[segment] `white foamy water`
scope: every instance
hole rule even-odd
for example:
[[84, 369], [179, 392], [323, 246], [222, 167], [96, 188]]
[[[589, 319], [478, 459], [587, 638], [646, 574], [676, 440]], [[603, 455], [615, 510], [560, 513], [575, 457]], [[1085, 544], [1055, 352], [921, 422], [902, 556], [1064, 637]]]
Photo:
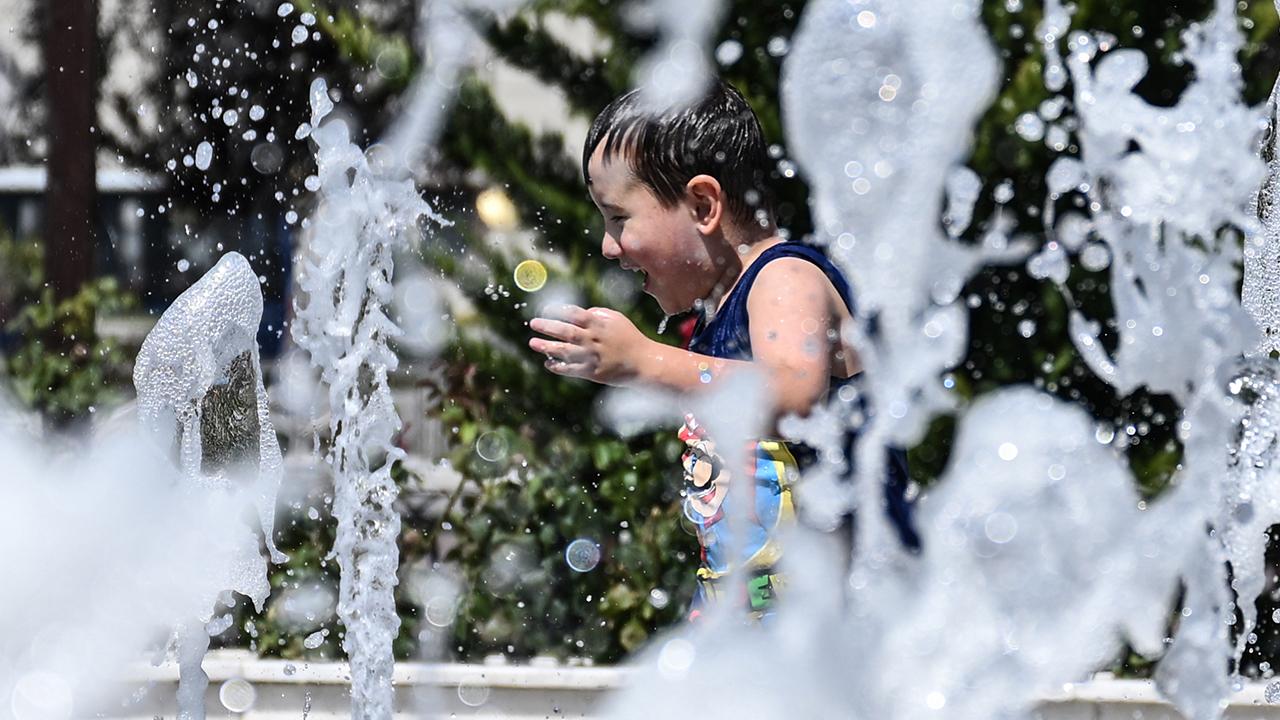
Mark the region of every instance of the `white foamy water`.
[[[251, 491], [209, 492], [184, 481], [167, 454], [135, 426], [125, 423], [115, 431], [82, 441], [71, 456], [44, 447], [40, 439], [6, 427], [0, 434], [0, 506], [9, 510], [0, 528], [0, 576], [0, 693], [4, 717], [50, 720], [90, 716], [119, 702], [111, 684], [177, 626], [209, 617], [218, 600], [242, 572], [246, 552], [244, 514], [255, 502]], [[0, 418], [13, 412], [0, 402]]]
[[[1258, 194], [1256, 210], [1262, 225], [1261, 232], [1251, 238], [1245, 246], [1243, 303], [1264, 333], [1256, 352], [1267, 353], [1280, 351], [1280, 209], [1276, 206], [1280, 201], [1280, 140], [1277, 134], [1277, 114], [1280, 110], [1280, 80], [1278, 80], [1266, 105], [1268, 129], [1262, 143], [1262, 156], [1267, 165], [1266, 180]], [[1276, 11], [1280, 14], [1280, 1]]]
[[[256, 505], [260, 528], [272, 561], [282, 562], [288, 559], [275, 548], [273, 534], [276, 495], [283, 475], [282, 459], [264, 388], [256, 338], [264, 306], [258, 277], [246, 259], [237, 253], [228, 253], [207, 273], [173, 302], [144, 340], [134, 366], [138, 422], [153, 436], [160, 451], [172, 451], [182, 480], [210, 497], [228, 493], [248, 495]], [[203, 700], [207, 679], [200, 666], [210, 639], [204, 627], [213, 610], [212, 605], [184, 620], [177, 631], [181, 678], [179, 696], [181, 717], [204, 718]], [[220, 574], [210, 567], [220, 589], [250, 596], [259, 612], [270, 590], [265, 559], [260, 555], [258, 536], [246, 527], [240, 537], [240, 548], [235, 562]]]
[[707, 45], [713, 38], [726, 6], [722, 0], [703, 0], [693, 3], [682, 0], [649, 0], [631, 7], [634, 16], [651, 30], [656, 30], [660, 41], [640, 62], [635, 71], [637, 84], [641, 89], [641, 100], [650, 107], [663, 110], [688, 104], [699, 99], [716, 72]]
[[400, 516], [393, 506], [398, 490], [390, 474], [393, 463], [405, 455], [392, 441], [402, 424], [394, 407], [387, 376], [399, 366], [390, 342], [402, 334], [385, 312], [393, 298], [394, 253], [412, 246], [420, 220], [436, 217], [410, 180], [383, 176], [372, 170], [364, 152], [351, 142], [346, 124], [340, 120], [322, 122], [333, 107], [325, 80], [317, 79], [311, 87], [311, 137], [316, 145], [319, 187], [318, 209], [306, 223], [309, 244], [299, 262], [299, 295], [291, 334], [319, 369], [327, 392], [332, 440], [325, 459], [334, 470], [337, 535], [332, 554], [342, 568], [337, 612], [345, 627], [343, 645], [352, 665], [352, 714], [359, 718], [390, 718], [392, 713], [392, 644], [401, 623], [395, 611]]
[[[1232, 5], [1226, 1], [1184, 37], [1195, 80], [1172, 108], [1153, 108], [1132, 91], [1147, 69], [1142, 55], [1115, 49], [1089, 64], [1101, 44], [1081, 35], [1065, 61], [1056, 51], [1070, 23], [1059, 3], [1048, 3], [1039, 39], [1051, 45], [1045, 83], [1056, 92], [1072, 80], [1081, 160], [1055, 163], [1049, 181], [1055, 194], [1086, 187], [1093, 204], [1086, 215], [1068, 215], [1028, 266], [1034, 275], [1063, 284], [1075, 251], [1091, 256], [1085, 237], [1096, 237], [1111, 259], [1111, 286], [1120, 336], [1118, 350], [1108, 353], [1089, 318], [1072, 317], [1073, 338], [1092, 369], [1124, 394], [1141, 387], [1174, 396], [1184, 408], [1176, 421], [1186, 455], [1170, 491], [1142, 504], [1123, 455], [1094, 439], [1094, 423], [1082, 409], [1027, 387], [999, 390], [963, 409], [948, 469], [919, 508], [920, 556], [899, 554], [879, 512], [880, 443], [913, 441], [928, 418], [953, 402], [937, 383], [941, 372], [958, 361], [966, 340], [965, 315], [954, 299], [965, 278], [983, 262], [1014, 259], [997, 214], [975, 250], [952, 243], [941, 230], [941, 199], [949, 195], [951, 222], [966, 225], [973, 185], [955, 165], [968, 151], [968, 134], [995, 87], [995, 60], [974, 2], [852, 3], [811, 1], [793, 43], [782, 87], [790, 144], [813, 189], [818, 234], [853, 280], [860, 311], [877, 316], [877, 333], [850, 328], [868, 371], [866, 394], [876, 417], [864, 429], [858, 452], [859, 549], [844, 605], [843, 570], [821, 542], [799, 531], [785, 554], [792, 589], [776, 622], [745, 632], [724, 624], [655, 646], [640, 684], [615, 702], [614, 717], [673, 715], [696, 705], [700, 716], [924, 717], [1028, 717], [1037, 699], [1110, 661], [1126, 639], [1139, 653], [1160, 660], [1156, 685], [1188, 718], [1217, 718], [1231, 689], [1229, 629], [1233, 611], [1224, 566], [1231, 561], [1248, 636], [1254, 599], [1263, 587], [1264, 529], [1278, 520], [1274, 476], [1276, 367], [1269, 359], [1237, 366], [1262, 337], [1235, 295], [1239, 240], [1258, 233], [1252, 200], [1265, 174], [1256, 153], [1261, 114], [1243, 103], [1236, 54], [1242, 43]], [[1186, 588], [1172, 646], [1166, 644], [1166, 624], [1179, 586]], [[831, 441], [829, 421], [795, 425], [817, 444]], [[744, 688], [702, 703], [707, 688]], [[760, 656], [769, 657], [767, 688], [760, 688]], [[1277, 311], [1264, 298], [1253, 316]]]

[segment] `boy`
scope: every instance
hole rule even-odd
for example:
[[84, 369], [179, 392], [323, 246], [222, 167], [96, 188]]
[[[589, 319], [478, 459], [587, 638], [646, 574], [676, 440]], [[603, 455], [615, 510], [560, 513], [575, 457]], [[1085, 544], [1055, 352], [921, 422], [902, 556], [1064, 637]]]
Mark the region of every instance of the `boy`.
[[[758, 119], [739, 92], [719, 81], [698, 104], [657, 113], [644, 109], [635, 90], [611, 102], [594, 121], [584, 146], [583, 169], [591, 197], [605, 219], [602, 255], [644, 275], [644, 288], [669, 316], [696, 309], [702, 315], [687, 351], [650, 340], [619, 312], [602, 308], [563, 307], [556, 318], [535, 318], [529, 326], [548, 338], [531, 338], [529, 347], [547, 357], [546, 367], [555, 373], [613, 385], [650, 386], [678, 393], [699, 392], [712, 380], [752, 366], [765, 377], [769, 416], [774, 420], [791, 413], [803, 416], [861, 370], [856, 353], [840, 341], [840, 326], [851, 318], [851, 295], [843, 275], [818, 249], [779, 237], [767, 186], [769, 158]], [[748, 586], [730, 591], [730, 597], [745, 595], [753, 615], [768, 613], [780, 580], [775, 574], [777, 529], [793, 519], [790, 481], [802, 467], [787, 443], [767, 439], [754, 443], [755, 467], [740, 473], [725, 467], [712, 441], [690, 416], [679, 433], [687, 448], [683, 459], [687, 515], [694, 521], [703, 550], [693, 618], [703, 604], [726, 594], [722, 579], [741, 562]], [[730, 477], [753, 474], [756, 504], [745, 520], [752, 524], [736, 559], [729, 557], [725, 516]], [[901, 451], [890, 457], [889, 510], [906, 544], [916, 545], [903, 492], [907, 478]]]

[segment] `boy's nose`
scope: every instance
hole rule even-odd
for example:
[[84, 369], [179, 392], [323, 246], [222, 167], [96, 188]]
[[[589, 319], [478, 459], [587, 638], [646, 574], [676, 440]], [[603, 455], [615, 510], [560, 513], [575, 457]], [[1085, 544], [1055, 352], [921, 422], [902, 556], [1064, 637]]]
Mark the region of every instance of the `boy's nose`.
[[604, 257], [611, 260], [617, 260], [622, 254], [622, 250], [620, 245], [612, 235], [606, 232], [603, 237], [601, 251]]

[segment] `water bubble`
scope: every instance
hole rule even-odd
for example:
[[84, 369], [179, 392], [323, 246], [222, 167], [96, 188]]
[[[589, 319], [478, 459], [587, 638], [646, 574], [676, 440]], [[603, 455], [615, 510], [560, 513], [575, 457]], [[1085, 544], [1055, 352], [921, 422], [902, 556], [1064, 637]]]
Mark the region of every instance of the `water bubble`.
[[291, 632], [300, 632], [313, 630], [322, 625], [335, 615], [337, 604], [337, 593], [335, 588], [319, 580], [314, 580], [295, 587], [287, 587], [273, 595], [270, 611], [272, 618], [283, 628]]
[[374, 63], [375, 71], [382, 77], [388, 79], [395, 79], [404, 75], [407, 69], [407, 59], [402, 51], [392, 47], [381, 51], [377, 56]]
[[442, 628], [447, 627], [452, 623], [457, 611], [457, 604], [453, 598], [441, 595], [429, 599], [424, 607], [424, 616], [428, 623], [435, 627]]
[[206, 141], [202, 141], [197, 147], [194, 162], [195, 166], [202, 171], [206, 170], [210, 167], [213, 155], [213, 149], [211, 144]]
[[535, 292], [539, 290], [545, 285], [548, 276], [545, 266], [539, 261], [530, 259], [523, 261], [517, 265], [514, 271], [514, 282], [521, 289], [528, 292]]
[[255, 104], [250, 107], [249, 116], [252, 121], [260, 121], [265, 115], [265, 110], [262, 106]]
[[465, 680], [460, 682], [457, 689], [459, 700], [465, 705], [469, 707], [478, 707], [484, 704], [489, 698], [491, 691], [489, 687], [472, 680]]
[[929, 693], [926, 697], [926, 704], [930, 709], [937, 710], [945, 706], [946, 702], [946, 696], [939, 692], [935, 691]]
[[657, 664], [660, 673], [668, 680], [682, 678], [691, 667], [696, 657], [696, 648], [691, 642], [682, 638], [676, 638], [666, 642], [659, 653]]
[[1095, 440], [1102, 444], [1110, 444], [1115, 438], [1115, 429], [1109, 425], [1099, 425], [1095, 431]]
[[251, 163], [255, 170], [264, 175], [271, 175], [276, 173], [283, 167], [284, 154], [281, 148], [275, 144], [270, 142], [258, 144], [254, 147], [250, 156]]
[[499, 432], [489, 431], [479, 436], [475, 444], [476, 453], [483, 459], [490, 462], [499, 462], [505, 458], [508, 449], [506, 439]]
[[319, 647], [323, 644], [324, 640], [328, 633], [328, 629], [323, 629], [312, 633], [305, 638], [303, 644], [306, 649], [315, 649]]
[[244, 713], [253, 707], [256, 700], [256, 691], [253, 685], [243, 678], [233, 678], [226, 681], [220, 686], [218, 695], [221, 703], [228, 710], [235, 713]]
[[301, 25], [298, 25], [292, 30], [291, 37], [293, 44], [300, 44], [306, 41], [309, 34], [307, 28]]
[[1110, 263], [1110, 252], [1104, 244], [1095, 242], [1086, 245], [1080, 256], [1081, 265], [1085, 268], [1091, 271], [1100, 271], [1107, 268]]
[[1002, 460], [1011, 461], [1015, 459], [1018, 455], [1018, 448], [1014, 443], [1006, 442], [1000, 445], [997, 451], [998, 455]]
[[177, 261], [176, 265], [178, 272], [186, 272], [190, 267], [190, 262], [185, 258]]
[[196, 88], [199, 84], [199, 79], [197, 74], [192, 70], [188, 69], [185, 75], [185, 79], [190, 88]]
[[1018, 323], [1017, 329], [1020, 335], [1025, 338], [1030, 338], [1035, 332], [1036, 328], [1036, 324], [1033, 320], [1025, 319]]
[[294, 5], [290, 2], [284, 2], [278, 7], [277, 13], [279, 17], [286, 17], [294, 11]]
[[314, 25], [316, 22], [316, 18], [314, 14], [310, 12], [304, 12], [299, 18], [302, 24], [309, 27]]
[[304, 122], [300, 124], [295, 132], [295, 139], [301, 140], [309, 136], [312, 131], [312, 127], [310, 123]]
[[743, 56], [743, 47], [741, 43], [735, 40], [729, 39], [724, 41], [718, 45], [715, 51], [715, 58], [720, 65], [726, 67], [735, 63]]
[[1014, 128], [1016, 133], [1023, 139], [1029, 142], [1036, 142], [1040, 140], [1044, 137], [1045, 129], [1045, 123], [1036, 113], [1030, 112], [1025, 112], [1018, 116], [1015, 122]]
[[59, 675], [48, 672], [31, 672], [20, 677], [12, 687], [9, 706], [14, 720], [65, 720], [71, 717], [73, 712], [72, 687]]
[[997, 185], [993, 192], [993, 198], [996, 203], [1003, 204], [1007, 203], [1013, 199], [1014, 195], [1013, 183], [1007, 180]]
[[335, 106], [329, 95], [327, 83], [323, 78], [316, 78], [309, 87], [309, 102], [312, 113], [312, 122], [318, 124], [319, 120], [330, 113]]
[[788, 39], [782, 36], [775, 36], [768, 41], [766, 48], [767, 52], [774, 57], [780, 57], [786, 54], [790, 47]]
[[650, 605], [659, 610], [664, 609], [669, 603], [670, 597], [668, 592], [660, 588], [655, 588], [650, 591], [648, 599]]
[[319, 177], [314, 175], [310, 175], [304, 179], [304, 187], [311, 192], [319, 191], [321, 184]]
[[585, 538], [579, 538], [571, 542], [566, 549], [565, 554], [566, 562], [572, 570], [581, 573], [589, 572], [597, 566], [601, 558], [601, 552], [599, 546], [594, 542]]
[[1086, 181], [1086, 174], [1083, 164], [1079, 160], [1069, 157], [1061, 157], [1054, 161], [1046, 175], [1046, 182], [1050, 191], [1056, 194], [1061, 194], [1072, 190], [1078, 187]]
[[1067, 130], [1060, 125], [1055, 125], [1049, 127], [1047, 131], [1045, 141], [1047, 146], [1057, 152], [1061, 152], [1065, 150], [1069, 143], [1069, 134]]
[[989, 515], [984, 524], [984, 531], [987, 538], [993, 543], [1002, 544], [1009, 542], [1016, 534], [1018, 525], [1015, 518], [1007, 513], [996, 512]]
[[238, 122], [239, 116], [237, 111], [233, 110], [228, 110], [222, 114], [223, 123], [229, 127], [233, 126]]
[[285, 213], [285, 220], [287, 224], [291, 225], [295, 224], [298, 220], [298, 215], [296, 211], [291, 210]]
[[284, 675], [288, 676], [292, 676], [296, 674], [297, 669], [295, 665], [291, 663], [286, 663], [283, 667], [283, 671]]

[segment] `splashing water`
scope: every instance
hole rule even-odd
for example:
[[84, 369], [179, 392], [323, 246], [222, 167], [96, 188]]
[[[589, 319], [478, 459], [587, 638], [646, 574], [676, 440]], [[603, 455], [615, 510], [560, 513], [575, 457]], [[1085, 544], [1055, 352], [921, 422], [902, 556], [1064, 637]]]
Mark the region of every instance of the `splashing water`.
[[[1268, 130], [1262, 142], [1262, 156], [1266, 164], [1266, 180], [1257, 196], [1256, 210], [1263, 229], [1245, 245], [1243, 303], [1265, 334], [1255, 352], [1268, 353], [1280, 351], [1280, 210], [1276, 207], [1280, 199], [1280, 150], [1277, 121], [1280, 111], [1280, 79], [1278, 79], [1266, 106], [1268, 117]], [[1280, 14], [1280, 1], [1276, 10]]]
[[[263, 383], [256, 336], [264, 305], [259, 280], [246, 259], [237, 253], [228, 253], [204, 276], [175, 300], [143, 342], [133, 370], [139, 421], [163, 449], [173, 448], [183, 480], [207, 492], [229, 491], [246, 482], [255, 497], [261, 530], [272, 561], [279, 563], [288, 559], [275, 548], [273, 535], [275, 500], [284, 469]], [[176, 631], [181, 676], [178, 695], [181, 718], [204, 718], [203, 696], [209, 680], [200, 666], [209, 644], [208, 614], [201, 619], [191, 618]], [[250, 596], [259, 612], [270, 590], [264, 560], [259, 552], [257, 535], [245, 529], [237, 562], [226, 572], [224, 588]]]
[[725, 8], [723, 0], [703, 0], [694, 4], [678, 0], [649, 0], [637, 7], [640, 24], [651, 26], [661, 39], [658, 45], [643, 58], [636, 70], [642, 101], [650, 107], [662, 110], [687, 104], [698, 99], [713, 76], [714, 70], [705, 47], [714, 34]]
[[[1230, 560], [1248, 635], [1262, 578], [1266, 528], [1280, 519], [1274, 490], [1277, 377], [1274, 361], [1258, 358], [1239, 368], [1239, 356], [1258, 346], [1261, 335], [1235, 295], [1237, 246], [1265, 247], [1254, 235], [1275, 221], [1267, 193], [1253, 206], [1264, 167], [1255, 155], [1261, 117], [1240, 100], [1239, 37], [1232, 2], [1217, 2], [1211, 17], [1187, 31], [1185, 56], [1196, 76], [1173, 108], [1153, 108], [1132, 91], [1147, 70], [1143, 55], [1123, 49], [1091, 61], [1102, 44], [1078, 35], [1066, 60], [1056, 50], [1071, 21], [1059, 3], [1050, 1], [1038, 33], [1046, 48], [1046, 85], [1056, 92], [1072, 81], [1081, 159], [1055, 163], [1048, 179], [1052, 193], [1087, 192], [1090, 213], [1062, 218], [1044, 252], [1031, 259], [1038, 276], [1062, 285], [1073, 254], [1095, 235], [1109, 255], [1120, 341], [1115, 356], [1105, 352], [1095, 324], [1075, 312], [1070, 322], [1073, 340], [1096, 374], [1126, 394], [1142, 386], [1178, 399], [1184, 462], [1169, 492], [1144, 506], [1123, 459], [1094, 440], [1094, 424], [1084, 411], [1030, 388], [1003, 389], [963, 409], [949, 466], [918, 515], [924, 551], [916, 558], [898, 552], [879, 512], [861, 512], [847, 606], [820, 543], [799, 532], [785, 557], [794, 599], [772, 625], [743, 634], [723, 625], [698, 633], [680, 668], [663, 661], [673, 640], [652, 651], [653, 664], [632, 690], [615, 701], [615, 718], [676, 714], [710, 687], [750, 687], [759, 670], [745, 658], [768, 652], [772, 669], [769, 692], [718, 695], [709, 716], [1002, 717], [1027, 717], [1040, 696], [1085, 676], [1116, 653], [1122, 636], [1141, 654], [1158, 657], [1157, 687], [1190, 719], [1218, 718], [1229, 693], [1231, 599], [1223, 567]], [[868, 369], [865, 393], [874, 413], [858, 445], [858, 507], [880, 507], [881, 446], [915, 439], [930, 416], [953, 405], [937, 378], [962, 356], [966, 316], [955, 299], [967, 276], [983, 262], [1007, 262], [1027, 254], [1008, 243], [999, 209], [979, 248], [949, 242], [939, 223], [941, 197], [952, 198], [946, 214], [957, 227], [967, 224], [973, 184], [955, 165], [967, 152], [967, 134], [995, 88], [995, 60], [973, 2], [861, 3], [809, 2], [784, 71], [783, 97], [792, 149], [811, 183], [818, 235], [853, 280], [862, 314], [877, 317], [877, 333], [846, 327]], [[1173, 645], [1165, 646], [1165, 622], [1179, 585], [1186, 589]], [[849, 413], [802, 425], [816, 446], [830, 441], [830, 418], [854, 424]], [[1278, 310], [1246, 277], [1245, 297], [1258, 299], [1255, 318]]]
[[392, 301], [395, 251], [412, 246], [420, 218], [437, 218], [410, 180], [382, 176], [371, 169], [366, 154], [351, 142], [346, 124], [339, 119], [321, 124], [333, 107], [325, 80], [317, 79], [311, 87], [311, 138], [315, 141], [320, 195], [318, 209], [308, 223], [311, 241], [300, 266], [299, 289], [306, 302], [298, 301], [292, 336], [310, 355], [328, 389], [332, 442], [326, 459], [335, 472], [334, 514], [338, 531], [332, 553], [341, 568], [338, 614], [346, 629], [342, 644], [352, 664], [352, 710], [355, 717], [390, 718], [392, 713], [392, 643], [400, 626], [393, 593], [397, 580], [400, 518], [393, 505], [398, 492], [390, 470], [403, 453], [392, 440], [402, 425], [393, 405], [388, 376], [399, 363], [388, 343], [402, 334], [383, 309]]

